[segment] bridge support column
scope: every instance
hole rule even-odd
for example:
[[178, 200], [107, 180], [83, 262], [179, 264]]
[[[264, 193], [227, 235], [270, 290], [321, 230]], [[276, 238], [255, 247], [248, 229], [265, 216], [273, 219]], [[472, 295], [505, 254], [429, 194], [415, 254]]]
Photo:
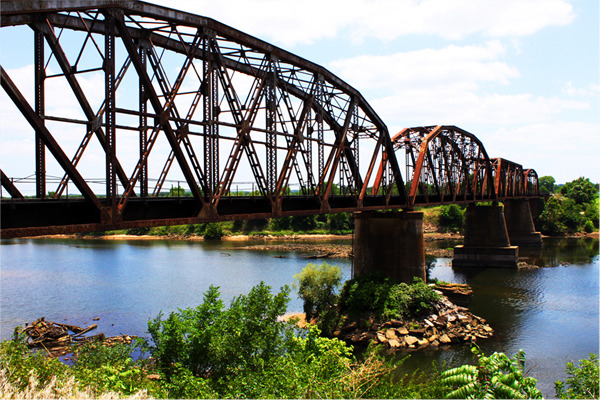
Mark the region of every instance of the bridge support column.
[[481, 206], [469, 205], [466, 210], [465, 217], [464, 245], [454, 247], [453, 267], [490, 267], [517, 268], [518, 246], [511, 246], [507, 230], [502, 206], [497, 205], [487, 206]]
[[541, 233], [535, 231], [529, 199], [517, 199], [515, 200], [508, 200], [504, 202], [504, 211], [508, 233], [510, 241], [513, 245], [523, 246], [538, 247], [542, 247], [542, 240]]
[[423, 226], [423, 212], [408, 212], [358, 212], [354, 214], [355, 222], [354, 255], [353, 277], [371, 273], [380, 273], [397, 281], [411, 283], [414, 276], [426, 280]]

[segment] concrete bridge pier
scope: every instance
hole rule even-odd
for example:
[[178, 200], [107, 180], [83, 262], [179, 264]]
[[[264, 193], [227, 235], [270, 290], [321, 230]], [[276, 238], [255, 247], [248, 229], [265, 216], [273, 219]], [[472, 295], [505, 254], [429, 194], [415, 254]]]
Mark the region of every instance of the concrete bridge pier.
[[395, 212], [374, 212], [368, 211], [354, 213], [355, 223], [353, 277], [371, 273], [379, 273], [401, 282], [412, 283], [414, 276], [426, 280], [423, 226], [423, 213], [411, 211]]
[[454, 247], [453, 267], [488, 267], [517, 268], [518, 246], [511, 246], [504, 216], [503, 207], [498, 205], [484, 206], [469, 205], [466, 210], [465, 217], [464, 245]]
[[535, 231], [529, 199], [516, 199], [514, 200], [508, 200], [504, 201], [504, 211], [507, 229], [511, 244], [520, 246], [535, 247], [542, 247], [542, 238], [541, 233]]

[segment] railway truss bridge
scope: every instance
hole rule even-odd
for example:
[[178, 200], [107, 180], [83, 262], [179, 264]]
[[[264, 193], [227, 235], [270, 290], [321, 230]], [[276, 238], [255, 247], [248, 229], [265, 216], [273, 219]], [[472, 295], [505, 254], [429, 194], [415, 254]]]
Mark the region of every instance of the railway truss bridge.
[[31, 35], [31, 71], [16, 74], [4, 66], [0, 67], [1, 86], [18, 111], [14, 118], [31, 128], [30, 141], [31, 156], [23, 155], [21, 164], [31, 163], [32, 176], [14, 179], [18, 166], [2, 163], [1, 238], [95, 231], [152, 226], [344, 212], [387, 210], [412, 210], [417, 206], [495, 201], [526, 200], [538, 197], [537, 172], [501, 158], [490, 158], [478, 137], [455, 126], [442, 125], [407, 128], [392, 136], [379, 116], [358, 91], [323, 67], [209, 18], [132, 0], [67, 0], [59, 2], [45, 1], [3, 2], [0, 21], [3, 35]]

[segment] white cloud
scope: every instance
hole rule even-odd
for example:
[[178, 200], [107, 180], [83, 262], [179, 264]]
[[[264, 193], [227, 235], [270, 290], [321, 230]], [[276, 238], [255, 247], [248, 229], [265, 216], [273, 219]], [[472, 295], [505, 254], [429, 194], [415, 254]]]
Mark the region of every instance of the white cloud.
[[409, 89], [424, 91], [435, 89], [439, 95], [449, 91], [453, 92], [477, 89], [480, 83], [507, 84], [510, 79], [520, 77], [517, 69], [500, 60], [506, 49], [499, 40], [492, 40], [483, 45], [457, 46], [453, 45], [440, 49], [424, 49], [415, 51], [376, 56], [361, 56], [333, 61], [329, 65], [330, 70], [343, 79], [362, 90], [381, 89], [391, 92], [400, 94]]
[[539, 176], [549, 175], [554, 177], [558, 183], [564, 183], [575, 179], [583, 175], [595, 182], [600, 180], [600, 127], [599, 123], [569, 122], [542, 123], [528, 124], [512, 128], [500, 127], [493, 132], [480, 135], [488, 153], [492, 157], [500, 155], [505, 158], [520, 162], [526, 161], [524, 167], [536, 169]]
[[566, 0], [428, 0], [349, 0], [345, 1], [327, 0], [314, 0], [299, 2], [292, 0], [262, 0], [258, 1], [236, 0], [215, 1], [205, 0], [191, 2], [186, 0], [153, 0], [154, 3], [215, 19], [250, 34], [283, 46], [293, 46], [297, 44], [310, 44], [320, 39], [333, 37], [344, 31], [355, 41], [359, 42], [369, 38], [374, 38], [384, 41], [415, 34], [435, 35], [450, 40], [461, 39], [474, 34], [481, 34], [487, 37], [512, 37], [528, 35], [549, 26], [569, 24], [575, 17], [572, 5]]

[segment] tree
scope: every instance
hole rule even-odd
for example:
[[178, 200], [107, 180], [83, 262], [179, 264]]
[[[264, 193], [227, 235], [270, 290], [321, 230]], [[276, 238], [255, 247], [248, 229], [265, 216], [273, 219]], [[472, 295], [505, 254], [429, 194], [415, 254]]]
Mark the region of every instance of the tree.
[[336, 265], [333, 266], [326, 263], [319, 265], [310, 263], [299, 273], [293, 276], [298, 283], [298, 290], [299, 296], [304, 302], [304, 310], [306, 314], [306, 319], [309, 320], [312, 318], [321, 316], [324, 311], [334, 305], [337, 298], [336, 291], [341, 282], [342, 274], [341, 269]]
[[458, 205], [454, 204], [446, 205], [441, 207], [439, 218], [439, 223], [447, 229], [449, 230], [456, 231], [461, 229], [463, 224], [463, 217], [464, 211]]
[[565, 390], [565, 383], [558, 381], [555, 382], [555, 391], [558, 398], [565, 399], [597, 399], [599, 396], [599, 363], [597, 354], [591, 353], [589, 360], [579, 360], [580, 365], [577, 367], [571, 362], [566, 363], [566, 371], [569, 377], [566, 382], [569, 387]]
[[538, 183], [540, 192], [545, 194], [554, 193], [554, 189], [555, 179], [551, 176], [543, 176], [538, 179]]
[[180, 186], [174, 187], [172, 186], [169, 192], [168, 197], [184, 197], [185, 193], [185, 189]]
[[592, 202], [598, 192], [594, 184], [590, 182], [589, 178], [581, 177], [573, 181], [569, 182], [562, 186], [560, 192], [565, 196], [574, 200], [578, 204], [584, 204]]

